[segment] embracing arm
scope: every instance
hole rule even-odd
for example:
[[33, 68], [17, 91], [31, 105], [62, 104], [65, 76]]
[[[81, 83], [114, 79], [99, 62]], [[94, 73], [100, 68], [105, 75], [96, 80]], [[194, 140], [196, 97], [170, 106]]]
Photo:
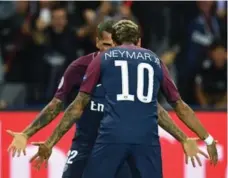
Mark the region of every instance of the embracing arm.
[[185, 134], [173, 121], [171, 117], [169, 115], [167, 111], [159, 104], [158, 105], [158, 124], [166, 131], [170, 134], [176, 139], [180, 142], [182, 143], [187, 140], [188, 137]]
[[90, 100], [90, 95], [87, 94], [80, 91], [76, 98], [68, 107], [64, 113], [64, 115], [60, 122], [52, 134], [46, 142], [46, 145], [49, 147], [53, 147], [62, 137], [72, 126], [75, 122], [77, 120], [80, 118], [86, 105], [87, 105]]
[[62, 109], [63, 103], [62, 101], [56, 98], [53, 98], [49, 103], [40, 113], [30, 125], [23, 130], [23, 134], [25, 134], [27, 138], [30, 138], [32, 136], [44, 127], [54, 120], [59, 113], [60, 113]]

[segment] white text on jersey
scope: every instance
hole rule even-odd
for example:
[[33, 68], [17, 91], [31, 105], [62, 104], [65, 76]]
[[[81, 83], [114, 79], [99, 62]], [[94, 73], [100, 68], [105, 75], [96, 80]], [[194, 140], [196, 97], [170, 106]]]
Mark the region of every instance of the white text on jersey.
[[104, 104], [98, 103], [93, 102], [95, 101], [91, 101], [90, 109], [93, 111], [104, 112]]
[[156, 63], [160, 63], [159, 59], [151, 54], [147, 52], [137, 51], [118, 50], [112, 50], [110, 51], [105, 53], [105, 60], [112, 58], [127, 58], [132, 59], [145, 60], [143, 61], [147, 60], [152, 61]]

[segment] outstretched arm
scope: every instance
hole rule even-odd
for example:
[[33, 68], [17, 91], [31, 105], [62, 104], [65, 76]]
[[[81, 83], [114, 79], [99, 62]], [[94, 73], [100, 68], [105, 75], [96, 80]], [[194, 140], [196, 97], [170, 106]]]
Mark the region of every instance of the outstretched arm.
[[27, 146], [27, 140], [40, 130], [52, 122], [61, 111], [62, 109], [64, 99], [65, 100], [72, 89], [75, 85], [75, 87], [80, 86], [82, 79], [85, 70], [83, 65], [81, 65], [83, 59], [81, 58], [72, 63], [67, 69], [64, 74], [59, 85], [56, 93], [55, 96], [39, 114], [30, 125], [23, 130], [23, 132], [14, 132], [10, 130], [6, 131], [13, 137], [13, 141], [11, 143], [9, 147], [9, 152], [13, 151], [12, 152], [14, 156], [17, 151], [19, 157], [21, 150], [23, 150], [25, 155], [26, 144]]
[[32, 123], [32, 124], [27, 127], [23, 132], [28, 138], [35, 134], [37, 132], [44, 127], [53, 121], [56, 117], [61, 111], [63, 107], [63, 102], [67, 97], [74, 87], [79, 87], [81, 83], [85, 70], [81, 64], [81, 60], [83, 63], [83, 56], [70, 64], [64, 73], [63, 77], [62, 77], [57, 90], [55, 94], [55, 96], [52, 100], [40, 113], [35, 119]]
[[87, 105], [91, 98], [90, 95], [97, 84], [100, 78], [100, 60], [101, 62], [100, 54], [92, 61], [87, 69], [86, 73], [84, 77], [83, 76], [84, 80], [81, 85], [80, 90], [80, 91], [75, 99], [69, 106], [66, 110], [63, 117], [61, 121], [49, 139], [45, 143], [47, 147], [52, 148], [61, 138], [72, 126], [74, 122], [80, 118], [86, 105]]
[[56, 128], [53, 133], [46, 142], [46, 146], [47, 146], [50, 148], [52, 148], [62, 137], [72, 126], [76, 120], [78, 120], [81, 116], [85, 107], [88, 103], [90, 100], [90, 95], [87, 94], [80, 91], [76, 98], [68, 107], [64, 113], [64, 115], [60, 122]]
[[203, 155], [204, 157], [208, 158], [208, 157], [203, 151], [198, 148], [197, 141], [200, 139], [192, 138], [188, 138], [185, 134], [172, 120], [168, 113], [162, 106], [158, 104], [158, 124], [165, 130], [169, 133], [175, 138], [182, 144], [183, 151], [184, 151], [186, 156], [185, 161], [186, 159], [186, 164], [188, 164], [188, 158], [191, 158], [191, 161], [194, 168], [196, 166], [195, 162], [196, 160], [201, 167], [202, 165], [202, 164], [198, 155], [199, 154]]
[[186, 141], [188, 138], [184, 132], [175, 124], [171, 118], [166, 110], [159, 104], [158, 105], [158, 124], [166, 131], [170, 134], [177, 140], [182, 143]]
[[39, 114], [35, 119], [29, 126], [24, 129], [22, 133], [28, 138], [32, 137], [32, 136], [44, 127], [53, 121], [56, 117], [61, 111], [62, 110], [63, 102], [60, 100], [56, 98], [53, 98]]
[[173, 104], [172, 105], [179, 119], [190, 129], [195, 133], [197, 134], [200, 139], [205, 140], [209, 135], [209, 134], [205, 128], [203, 126], [199, 120], [196, 116], [193, 110], [181, 99], [179, 99]]
[[196, 116], [194, 112], [181, 98], [178, 91], [171, 78], [169, 75], [167, 68], [162, 63], [161, 65], [163, 72], [163, 79], [161, 83], [161, 88], [166, 98], [169, 102], [171, 104], [180, 120], [197, 135], [200, 139], [205, 141], [207, 145], [207, 150], [209, 154], [211, 159], [211, 164], [212, 162], [215, 166], [217, 164], [218, 158], [218, 157], [215, 140], [213, 138], [207, 131]]
[[17, 154], [19, 157], [21, 153], [23, 150], [24, 155], [26, 154], [26, 150], [27, 140], [37, 132], [44, 127], [54, 120], [56, 117], [60, 112], [62, 107], [62, 103], [60, 99], [54, 98], [40, 113], [32, 123], [26, 128], [25, 128], [23, 132], [14, 132], [10, 130], [7, 130], [8, 133], [13, 137], [13, 141], [11, 143], [8, 148], [8, 151], [13, 154], [11, 155], [14, 156], [17, 152]]
[[53, 146], [58, 142], [67, 131], [71, 128], [75, 121], [79, 119], [81, 116], [85, 107], [88, 103], [90, 100], [90, 95], [87, 94], [83, 92], [79, 92], [76, 98], [75, 99], [69, 106], [64, 113], [64, 115], [52, 134], [46, 142], [36, 142], [32, 143], [33, 145], [38, 146], [39, 146], [38, 153], [35, 154], [30, 160], [31, 164], [34, 160], [36, 162], [35, 167], [39, 170], [42, 163], [45, 161], [47, 166], [47, 162], [51, 155]]
[[196, 133], [199, 138], [203, 140], [205, 140], [209, 135], [205, 128], [203, 126], [200, 122], [191, 108], [186, 104], [185, 104], [181, 98], [179, 93], [173, 81], [170, 76], [166, 67], [163, 63], [161, 63], [161, 67], [163, 71], [163, 79], [161, 83], [161, 89], [164, 95], [170, 104], [171, 104], [180, 120], [183, 121], [187, 127], [191, 129], [194, 133]]

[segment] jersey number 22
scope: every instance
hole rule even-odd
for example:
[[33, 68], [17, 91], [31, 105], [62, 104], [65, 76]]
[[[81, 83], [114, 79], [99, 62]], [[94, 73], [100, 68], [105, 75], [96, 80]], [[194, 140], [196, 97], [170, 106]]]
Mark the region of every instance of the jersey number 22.
[[[144, 103], [150, 103], [152, 100], [153, 93], [154, 75], [154, 70], [152, 66], [146, 63], [140, 63], [137, 68], [137, 96], [138, 100]], [[115, 66], [120, 66], [121, 68], [122, 87], [122, 92], [121, 94], [117, 94], [117, 100], [120, 101], [133, 101], [135, 100], [135, 96], [131, 94], [129, 94], [129, 80], [128, 69], [128, 65], [127, 61], [116, 60], [115, 62]], [[143, 94], [144, 88], [144, 75], [146, 69], [148, 72], [148, 85], [147, 94], [145, 95]]]

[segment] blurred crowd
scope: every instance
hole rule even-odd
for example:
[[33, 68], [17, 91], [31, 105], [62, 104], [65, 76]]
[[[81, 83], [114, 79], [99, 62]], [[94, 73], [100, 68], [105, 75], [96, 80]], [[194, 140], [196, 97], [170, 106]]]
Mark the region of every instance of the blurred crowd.
[[[195, 105], [206, 108], [226, 108], [227, 102], [227, 1], [195, 1], [176, 2], [120, 1], [45, 1], [0, 1], [0, 108], [36, 106], [47, 102], [52, 98], [61, 76], [68, 65], [74, 60], [80, 56], [96, 51], [95, 41], [96, 31], [96, 25], [102, 20], [110, 18], [119, 19], [125, 18], [133, 20], [140, 25], [142, 32], [142, 44], [144, 48], [150, 49], [159, 55], [161, 59], [167, 65], [174, 80], [183, 98], [188, 104]], [[162, 96], [160, 101], [163, 102]]]

